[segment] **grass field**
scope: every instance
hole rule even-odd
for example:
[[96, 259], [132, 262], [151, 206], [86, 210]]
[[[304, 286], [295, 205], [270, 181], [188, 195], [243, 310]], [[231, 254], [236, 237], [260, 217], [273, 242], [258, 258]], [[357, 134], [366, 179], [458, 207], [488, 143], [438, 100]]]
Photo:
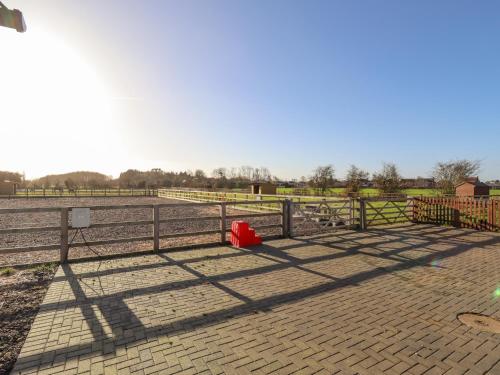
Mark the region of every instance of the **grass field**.
[[[410, 196], [439, 196], [439, 191], [435, 189], [417, 188], [411, 188], [409, 189], [403, 189], [401, 192]], [[361, 195], [379, 195], [379, 190], [375, 188], [365, 188], [361, 189]], [[344, 188], [331, 188], [327, 190], [327, 194], [342, 194], [346, 191]], [[293, 188], [278, 188], [278, 194], [292, 194], [295, 189]], [[490, 189], [490, 195], [500, 195], [500, 189]], [[308, 188], [309, 189], [299, 189], [304, 190], [308, 193], [306, 194], [314, 195], [316, 190]]]

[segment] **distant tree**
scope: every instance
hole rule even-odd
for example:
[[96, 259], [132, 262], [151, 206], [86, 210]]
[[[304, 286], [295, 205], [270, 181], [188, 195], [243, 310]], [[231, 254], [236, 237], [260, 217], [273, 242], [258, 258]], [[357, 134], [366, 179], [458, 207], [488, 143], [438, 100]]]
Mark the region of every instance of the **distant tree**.
[[48, 177], [45, 177], [40, 180], [41, 182], [41, 186], [42, 184], [43, 188], [50, 188], [51, 186], [51, 185], [50, 181]]
[[324, 194], [327, 189], [333, 185], [334, 179], [334, 167], [331, 165], [327, 165], [325, 166], [320, 166], [315, 169], [311, 178], [311, 182], [312, 186], [320, 190]]
[[239, 173], [241, 178], [250, 181], [252, 178], [254, 174], [254, 168], [250, 166], [242, 166], [240, 167], [240, 171]]
[[221, 168], [217, 168], [212, 171], [212, 177], [218, 179], [226, 178], [227, 172], [226, 168], [220, 167]]
[[6, 180], [12, 182], [14, 182], [20, 184], [24, 181], [24, 178], [22, 174], [15, 172], [4, 171], [0, 171], [0, 181], [2, 181], [2, 182]]
[[270, 171], [267, 167], [260, 167], [260, 170], [261, 180], [265, 181], [269, 181], [268, 182], [272, 180], [272, 175]]
[[384, 163], [383, 167], [381, 172], [374, 174], [373, 179], [377, 188], [379, 188], [382, 192], [387, 193], [395, 193], [401, 190], [401, 176], [395, 164], [391, 163]]
[[254, 181], [260, 181], [261, 179], [260, 169], [258, 168], [257, 168], [253, 170], [252, 179]]
[[237, 168], [233, 167], [231, 167], [228, 171], [227, 177], [231, 179], [238, 179], [238, 173]]
[[76, 183], [73, 179], [69, 178], [64, 181], [64, 183], [65, 185], [68, 190], [73, 190], [77, 188], [77, 184]]
[[359, 192], [362, 184], [363, 180], [368, 179], [369, 173], [359, 168], [352, 164], [347, 172], [346, 179], [346, 193], [352, 193]]
[[433, 172], [433, 176], [436, 182], [436, 185], [443, 194], [453, 194], [455, 191], [455, 186], [460, 183], [466, 180], [466, 178], [476, 175], [480, 169], [481, 162], [477, 160], [471, 160], [464, 159], [460, 160], [443, 162], [438, 162], [434, 168]]
[[254, 181], [270, 181], [271, 179], [271, 174], [268, 168], [264, 167], [259, 167], [261, 168], [257, 168], [253, 169], [253, 173], [252, 178]]
[[197, 169], [194, 173], [194, 177], [197, 179], [201, 180], [206, 178], [205, 172], [203, 170], [199, 169]]

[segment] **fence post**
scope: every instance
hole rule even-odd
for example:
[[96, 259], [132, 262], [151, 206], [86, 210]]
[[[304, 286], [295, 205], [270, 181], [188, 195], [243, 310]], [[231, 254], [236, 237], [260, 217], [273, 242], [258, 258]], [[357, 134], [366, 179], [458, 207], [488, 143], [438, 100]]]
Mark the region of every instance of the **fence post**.
[[160, 208], [158, 205], [154, 205], [153, 208], [153, 233], [154, 251], [159, 251], [160, 247], [160, 240], [159, 236], [160, 228]]
[[491, 206], [492, 212], [492, 223], [493, 227], [492, 230], [495, 231], [499, 229], [500, 225], [498, 224], [497, 223], [498, 219], [497, 212], [500, 208], [500, 201], [494, 200], [492, 200], [492, 208]]
[[349, 229], [351, 229], [353, 224], [354, 216], [353, 212], [354, 208], [354, 201], [352, 197], [349, 197], [349, 203], [348, 207], [349, 211], [349, 226], [348, 224]]
[[61, 218], [60, 216], [61, 221], [61, 225], [60, 246], [60, 262], [63, 263], [67, 263], [68, 257], [69, 248], [68, 239], [68, 208], [61, 208]]
[[359, 198], [359, 209], [360, 225], [360, 229], [362, 230], [366, 230], [367, 228], [366, 206], [366, 202], [363, 198]]
[[286, 238], [287, 237], [289, 236], [288, 221], [288, 207], [289, 201], [290, 200], [286, 199], [282, 201], [281, 223], [282, 227], [282, 237]]
[[411, 222], [416, 223], [418, 222], [417, 215], [417, 202], [416, 197], [411, 197], [410, 202], [411, 200], [411, 211], [412, 213], [411, 218]]
[[220, 219], [221, 243], [224, 244], [226, 243], [226, 202], [221, 202], [220, 205]]
[[286, 224], [287, 230], [287, 237], [293, 237], [293, 212], [294, 208], [293, 207], [294, 203], [292, 199], [287, 199], [286, 211], [286, 216], [287, 220]]
[[460, 208], [459, 201], [458, 203], [455, 197], [452, 212], [453, 217], [452, 218], [452, 223], [453, 226], [458, 228], [461, 227], [460, 218], [461, 217], [460, 212]]

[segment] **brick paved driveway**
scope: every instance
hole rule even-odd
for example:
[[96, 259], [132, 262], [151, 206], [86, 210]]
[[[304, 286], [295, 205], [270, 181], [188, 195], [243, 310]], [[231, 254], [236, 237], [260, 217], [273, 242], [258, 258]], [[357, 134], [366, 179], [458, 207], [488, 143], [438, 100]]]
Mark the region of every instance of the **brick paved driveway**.
[[409, 225], [358, 232], [342, 232], [299, 239], [274, 240], [250, 251], [223, 247], [60, 266], [27, 339], [13, 373], [118, 374], [290, 374], [500, 374], [500, 335], [482, 332], [462, 325], [456, 319], [457, 313], [471, 311], [500, 317], [500, 297], [495, 297], [495, 289], [500, 287], [500, 234], [420, 225]]

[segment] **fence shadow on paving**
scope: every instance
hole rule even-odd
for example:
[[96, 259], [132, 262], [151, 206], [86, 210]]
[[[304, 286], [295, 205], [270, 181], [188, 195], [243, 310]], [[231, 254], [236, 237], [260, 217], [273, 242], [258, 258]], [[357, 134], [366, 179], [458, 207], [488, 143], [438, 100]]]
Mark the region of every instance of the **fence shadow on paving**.
[[[250, 250], [226, 247], [231, 253], [210, 255], [177, 260], [175, 252], [147, 255], [158, 260], [151, 263], [100, 270], [100, 265], [96, 270], [80, 273], [74, 271], [78, 265], [62, 264], [63, 276], [57, 276], [54, 282], [69, 283], [74, 298], [68, 301], [60, 300], [56, 302], [43, 304], [40, 309], [41, 314], [79, 308], [90, 330], [92, 337], [91, 342], [59, 347], [38, 353], [22, 355], [17, 362], [15, 371], [43, 365], [55, 366], [77, 356], [92, 354], [115, 355], [120, 347], [128, 347], [144, 340], [150, 340], [162, 336], [188, 332], [203, 327], [227, 321], [233, 318], [270, 310], [276, 307], [349, 286], [360, 285], [381, 276], [428, 265], [437, 255], [441, 259], [457, 256], [474, 248], [500, 244], [500, 236], [492, 233], [484, 233], [425, 225], [403, 225], [389, 229], [380, 228], [365, 232], [347, 232], [332, 234], [324, 234], [284, 241], [278, 240], [269, 245], [258, 246]], [[192, 316], [188, 316], [163, 324], [144, 324], [125, 301], [131, 298], [149, 296], [164, 292], [183, 290], [206, 284], [237, 300], [239, 304]], [[275, 271], [297, 269], [304, 273], [323, 277], [324, 283], [254, 299], [228, 286], [224, 282], [255, 276], [268, 276], [272, 278]], [[179, 268], [191, 277], [187, 279], [177, 280], [105, 294], [98, 290], [95, 296], [86, 296], [86, 279], [127, 273], [126, 277], [132, 278], [130, 272], [161, 269], [167, 267]], [[347, 258], [362, 254], [372, 259], [387, 259], [394, 262], [389, 265], [367, 262], [368, 269], [343, 277], [335, 277], [321, 271], [307, 268], [307, 266], [337, 259]], [[253, 257], [271, 262], [263, 265], [258, 264], [251, 268], [210, 275], [206, 275], [191, 265], [200, 261], [219, 261], [224, 259], [237, 261], [242, 257]], [[96, 312], [100, 312], [106, 324], [112, 327], [114, 338], [108, 335]], [[449, 247], [445, 250], [434, 250], [430, 248], [437, 240], [442, 241]], [[309, 251], [312, 245], [327, 248], [318, 255]], [[405, 255], [415, 250], [422, 252], [422, 256], [410, 257]], [[307, 257], [294, 255], [299, 250], [307, 251]], [[128, 283], [125, 277], [122, 284]]]

